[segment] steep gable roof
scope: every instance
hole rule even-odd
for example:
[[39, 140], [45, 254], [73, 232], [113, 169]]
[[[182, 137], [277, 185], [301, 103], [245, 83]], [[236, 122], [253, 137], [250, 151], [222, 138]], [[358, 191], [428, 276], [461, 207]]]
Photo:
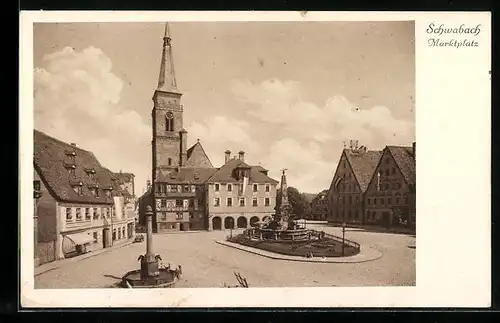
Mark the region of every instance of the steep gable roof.
[[168, 172], [160, 170], [156, 181], [165, 183], [170, 184], [193, 184], [197, 185], [205, 183], [217, 170], [216, 168], [178, 168], [180, 169]]
[[405, 180], [408, 184], [415, 184], [416, 177], [415, 160], [413, 156], [413, 152], [412, 147], [392, 146], [387, 146], [388, 150], [394, 159], [403, 176]]
[[199, 141], [187, 150], [187, 161], [185, 167], [202, 168], [213, 168], [213, 166], [208, 156], [202, 146], [200, 142]]
[[359, 150], [357, 151], [349, 149], [344, 149], [344, 153], [351, 167], [355, 177], [359, 185], [362, 192], [365, 192], [381, 157], [382, 153], [381, 151], [371, 150], [365, 151]]
[[[71, 202], [111, 204], [114, 201], [104, 193], [103, 188], [114, 188], [111, 172], [102, 166], [92, 152], [73, 146], [50, 136], [38, 130], [34, 130], [34, 167], [53, 196], [56, 200]], [[65, 166], [73, 164], [68, 155], [74, 153], [75, 176], [71, 175]], [[75, 192], [72, 185], [79, 182], [83, 183], [81, 196]], [[95, 197], [91, 192], [90, 187], [98, 186], [99, 195]], [[95, 172], [92, 179], [88, 173], [89, 169]]]
[[263, 167], [259, 165], [260, 166], [250, 166], [241, 160], [237, 159], [231, 159], [225, 164], [221, 167], [218, 170], [208, 181], [210, 183], [220, 182], [223, 183], [232, 182], [236, 182], [237, 180], [233, 175], [235, 169], [239, 167], [250, 168], [250, 182], [257, 183], [269, 183], [276, 184], [279, 182], [266, 175], [261, 171]]

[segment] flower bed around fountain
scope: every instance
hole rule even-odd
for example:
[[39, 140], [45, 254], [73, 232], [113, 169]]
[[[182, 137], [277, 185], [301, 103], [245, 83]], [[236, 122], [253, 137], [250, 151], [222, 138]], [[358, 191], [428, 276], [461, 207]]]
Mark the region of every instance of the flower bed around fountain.
[[326, 234], [322, 234], [316, 231], [308, 230], [306, 232], [309, 238], [292, 240], [288, 238], [286, 239], [262, 239], [256, 238], [252, 232], [247, 230], [244, 233], [228, 238], [228, 241], [246, 246], [263, 250], [291, 256], [301, 256], [306, 257], [309, 253], [314, 257], [335, 257], [350, 256], [360, 253], [360, 245], [350, 240], [344, 240], [344, 254], [342, 254], [342, 242], [341, 238]]

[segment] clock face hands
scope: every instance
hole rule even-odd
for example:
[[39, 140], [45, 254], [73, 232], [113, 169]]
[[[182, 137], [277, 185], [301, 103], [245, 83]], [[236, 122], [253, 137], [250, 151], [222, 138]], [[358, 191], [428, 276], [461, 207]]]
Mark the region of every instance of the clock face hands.
[[166, 118], [172, 119], [173, 118], [173, 114], [170, 110], [169, 112], [167, 112], [166, 116], [168, 117]]

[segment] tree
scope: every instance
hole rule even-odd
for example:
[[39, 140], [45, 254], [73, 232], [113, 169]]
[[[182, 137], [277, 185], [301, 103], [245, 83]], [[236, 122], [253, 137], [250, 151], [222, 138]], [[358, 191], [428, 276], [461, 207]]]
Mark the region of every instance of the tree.
[[[296, 188], [292, 187], [287, 187], [288, 198], [289, 202], [292, 207], [292, 212], [294, 216], [293, 217], [297, 219], [301, 218], [305, 218], [310, 212], [310, 205], [307, 198], [306, 198], [305, 194], [299, 192]], [[280, 207], [281, 203], [281, 190], [277, 188], [276, 197], [276, 211], [278, 211]]]

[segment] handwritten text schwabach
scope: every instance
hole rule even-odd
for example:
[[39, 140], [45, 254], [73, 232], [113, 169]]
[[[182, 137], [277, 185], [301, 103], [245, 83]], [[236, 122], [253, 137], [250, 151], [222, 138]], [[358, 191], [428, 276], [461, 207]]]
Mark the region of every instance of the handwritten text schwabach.
[[[426, 31], [429, 35], [433, 35], [433, 37], [428, 39], [428, 45], [431, 47], [454, 47], [458, 48], [463, 47], [478, 47], [478, 42], [472, 38], [479, 35], [481, 31], [481, 26], [480, 24], [474, 27], [469, 27], [463, 24], [457, 27], [449, 27], [442, 24], [438, 25], [434, 23], [430, 23]], [[452, 35], [457, 38], [446, 39], [448, 35]]]

